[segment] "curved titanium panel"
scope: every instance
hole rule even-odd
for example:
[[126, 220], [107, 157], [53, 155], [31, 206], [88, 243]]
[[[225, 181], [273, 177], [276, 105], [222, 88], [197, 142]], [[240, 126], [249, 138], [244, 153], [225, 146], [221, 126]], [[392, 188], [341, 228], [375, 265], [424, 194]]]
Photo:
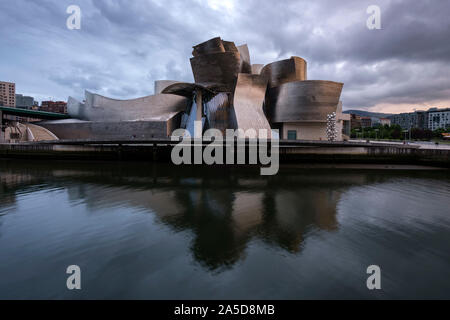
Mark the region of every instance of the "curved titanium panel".
[[249, 50], [247, 44], [243, 44], [245, 45], [238, 46], [237, 49], [238, 50], [240, 54], [240, 58], [241, 64], [240, 73], [247, 73], [251, 74], [252, 72], [252, 68], [250, 59], [250, 55]]
[[86, 91], [85, 96], [84, 113], [76, 115], [71, 115], [77, 118], [93, 121], [102, 121], [109, 122], [135, 120], [157, 120], [164, 121], [170, 118], [175, 114], [186, 109], [189, 99], [177, 95], [165, 94], [158, 94], [130, 100], [118, 100], [109, 98]]
[[336, 112], [342, 90], [343, 84], [338, 82], [317, 80], [311, 80], [307, 81], [299, 81], [286, 83], [268, 90], [265, 109], [267, 116], [272, 123], [283, 122], [297, 122], [301, 121], [320, 122], [326, 122], [328, 113]]
[[237, 52], [238, 50], [234, 42], [222, 40], [222, 43], [226, 52]]
[[194, 57], [202, 55], [221, 52], [226, 52], [225, 47], [220, 37], [216, 37], [194, 46], [193, 45], [193, 50], [192, 54]]
[[212, 83], [192, 83], [182, 82], [178, 82], [164, 88], [161, 93], [166, 94], [172, 94], [184, 96], [192, 99], [193, 94], [196, 89], [200, 89], [207, 92], [214, 94], [216, 90], [220, 89], [220, 85]]
[[180, 82], [181, 81], [169, 80], [156, 80], [154, 83], [154, 94], [158, 94], [162, 93], [163, 90], [169, 86]]
[[230, 122], [230, 111], [231, 113], [229, 94], [227, 93], [219, 93], [204, 103], [205, 111], [208, 122], [208, 128], [212, 128], [220, 130], [225, 137], [226, 129], [233, 128]]
[[259, 75], [244, 74], [240, 73], [238, 76], [237, 82], [234, 94], [234, 108], [237, 126], [237, 128], [245, 130], [252, 129], [256, 130], [257, 135], [259, 129], [266, 129], [268, 134], [267, 138], [271, 138], [271, 127], [263, 111], [263, 107], [267, 85], [267, 80]]
[[67, 104], [67, 110], [69, 115], [73, 118], [84, 120], [87, 120], [85, 112], [85, 105], [74, 98], [69, 96]]
[[261, 71], [261, 75], [267, 78], [270, 88], [275, 87], [287, 82], [297, 81], [301, 81], [306, 80], [307, 76], [307, 64], [305, 60], [299, 57], [294, 56], [289, 59], [277, 61], [269, 64], [263, 67]]
[[235, 83], [237, 76], [240, 71], [240, 56], [239, 52], [221, 52], [219, 53], [215, 53], [194, 57], [190, 59], [192, 69], [196, 83], [215, 83], [222, 84], [226, 91], [231, 91]]
[[254, 74], [258, 74], [259, 76], [260, 72], [261, 74], [262, 68], [265, 66], [262, 64], [252, 64], [251, 66], [252, 72], [250, 73]]

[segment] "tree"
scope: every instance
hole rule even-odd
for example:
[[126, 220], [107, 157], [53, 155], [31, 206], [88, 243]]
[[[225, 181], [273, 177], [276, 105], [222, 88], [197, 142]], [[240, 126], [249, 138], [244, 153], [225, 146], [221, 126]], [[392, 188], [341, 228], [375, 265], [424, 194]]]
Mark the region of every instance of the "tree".
[[391, 138], [396, 139], [401, 139], [402, 135], [402, 127], [401, 129], [400, 125], [392, 125], [391, 127], [390, 134]]

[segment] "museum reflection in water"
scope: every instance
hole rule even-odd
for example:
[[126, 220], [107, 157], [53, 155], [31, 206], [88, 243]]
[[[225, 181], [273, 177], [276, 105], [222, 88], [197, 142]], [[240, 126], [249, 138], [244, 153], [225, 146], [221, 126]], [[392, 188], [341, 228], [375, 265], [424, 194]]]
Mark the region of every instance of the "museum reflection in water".
[[207, 269], [214, 270], [230, 267], [245, 256], [246, 247], [252, 239], [258, 239], [294, 254], [302, 250], [302, 245], [309, 232], [316, 230], [334, 231], [338, 229], [337, 208], [342, 193], [350, 186], [380, 181], [388, 177], [346, 171], [329, 173], [325, 170], [310, 170], [294, 168], [283, 168], [277, 176], [259, 177], [257, 168], [233, 168], [177, 167], [162, 165], [138, 164], [51, 164], [29, 163], [26, 167], [10, 162], [2, 163], [2, 172], [0, 180], [1, 207], [5, 208], [15, 206], [15, 195], [41, 189], [62, 188], [67, 190], [70, 201], [83, 201], [92, 213], [97, 209], [124, 205], [143, 209], [156, 216], [159, 222], [176, 231], [189, 230], [193, 235], [190, 247], [194, 259]]

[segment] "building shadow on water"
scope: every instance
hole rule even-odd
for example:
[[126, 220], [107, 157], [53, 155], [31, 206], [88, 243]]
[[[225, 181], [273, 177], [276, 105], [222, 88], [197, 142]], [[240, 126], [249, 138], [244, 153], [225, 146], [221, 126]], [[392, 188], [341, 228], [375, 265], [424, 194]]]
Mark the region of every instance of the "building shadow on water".
[[[275, 246], [293, 254], [299, 253], [310, 232], [318, 231], [333, 232], [339, 229], [337, 208], [343, 192], [355, 185], [379, 183], [408, 174], [401, 171], [390, 172], [328, 169], [318, 169], [314, 170], [297, 167], [282, 167], [277, 176], [259, 176], [259, 168], [201, 167], [180, 167], [158, 164], [58, 162], [53, 163], [2, 161], [0, 184], [0, 211], [7, 215], [7, 208], [14, 205], [16, 195], [38, 189], [61, 188], [66, 189], [70, 201], [83, 201], [89, 209], [114, 207], [124, 205], [143, 209], [154, 214], [159, 222], [176, 232], [189, 231], [192, 235], [190, 248], [195, 261], [208, 270], [218, 272], [231, 267], [245, 257], [246, 249], [253, 240], [266, 242], [267, 246]], [[439, 173], [417, 171], [416, 175], [423, 175], [435, 179], [439, 178]]]

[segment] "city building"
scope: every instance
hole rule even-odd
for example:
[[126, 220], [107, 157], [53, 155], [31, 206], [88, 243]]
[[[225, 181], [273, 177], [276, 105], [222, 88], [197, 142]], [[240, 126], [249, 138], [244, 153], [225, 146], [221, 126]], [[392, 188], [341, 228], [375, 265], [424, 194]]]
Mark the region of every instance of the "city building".
[[388, 118], [380, 118], [379, 121], [380, 119], [380, 123], [382, 126], [386, 125], [390, 126], [391, 124], [391, 120]]
[[15, 96], [15, 83], [7, 82], [0, 81], [0, 106], [13, 107], [17, 106], [16, 105]]
[[34, 97], [29, 96], [25, 96], [21, 94], [17, 94], [15, 95], [16, 101], [16, 107], [18, 108], [29, 109], [33, 109], [33, 108], [37, 103], [34, 99]]
[[361, 122], [361, 117], [359, 115], [355, 114], [350, 114], [350, 126], [351, 130], [358, 129], [360, 129], [362, 127]]
[[415, 128], [417, 124], [417, 114], [414, 112], [410, 113], [404, 113], [396, 114], [390, 117], [392, 125], [398, 125], [403, 129], [408, 130], [412, 128]]
[[414, 128], [424, 129], [428, 129], [429, 125], [428, 122], [429, 112], [420, 110], [415, 112], [416, 114], [416, 124], [415, 122], [416, 127]]
[[351, 134], [350, 119], [350, 115], [348, 114], [342, 114], [343, 117], [342, 122], [342, 134], [343, 140], [349, 139]]
[[375, 126], [381, 124], [380, 118], [376, 117], [371, 117], [371, 126]]
[[400, 125], [403, 129], [408, 130], [412, 128], [428, 129], [428, 111], [424, 111], [420, 110], [422, 111], [417, 111], [409, 113], [402, 113], [394, 115], [390, 117], [391, 123], [394, 125]]
[[360, 118], [361, 122], [361, 127], [364, 128], [368, 128], [372, 127], [372, 121], [371, 117], [362, 117]]
[[445, 129], [450, 128], [450, 108], [444, 109], [439, 109], [433, 108], [428, 110], [428, 127], [430, 130]]
[[[17, 94], [15, 95], [16, 101], [16, 108], [24, 109], [29, 110], [37, 110], [38, 106], [38, 102], [34, 100], [34, 97], [29, 96], [25, 96], [21, 94]], [[38, 119], [27, 118], [21, 117], [17, 117], [16, 120], [22, 122], [31, 122], [38, 121]]]
[[342, 140], [347, 140], [350, 138], [351, 132], [351, 115], [349, 114], [342, 113], [342, 101], [340, 101], [338, 105], [337, 111], [336, 113], [338, 118], [337, 121], [337, 130], [341, 132], [342, 137], [341, 135]]
[[42, 111], [67, 114], [67, 103], [63, 101], [55, 101], [57, 102], [51, 101], [42, 101], [41, 105], [39, 110]]

